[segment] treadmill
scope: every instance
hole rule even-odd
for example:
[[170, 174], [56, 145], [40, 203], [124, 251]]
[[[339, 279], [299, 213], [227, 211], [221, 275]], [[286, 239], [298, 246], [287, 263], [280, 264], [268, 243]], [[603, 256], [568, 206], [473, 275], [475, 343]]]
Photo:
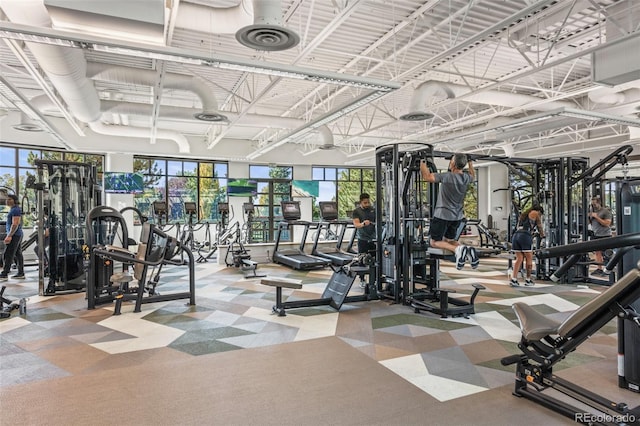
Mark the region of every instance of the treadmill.
[[[323, 268], [331, 263], [328, 259], [310, 255], [304, 253], [304, 246], [310, 223], [305, 221], [300, 221], [301, 213], [299, 201], [281, 201], [282, 212], [284, 220], [278, 224], [274, 252], [272, 258], [273, 262], [285, 265], [297, 270], [307, 270], [319, 268]], [[279, 247], [282, 231], [293, 229], [294, 226], [304, 226], [304, 232], [298, 249], [282, 250]]]
[[[334, 266], [343, 266], [353, 261], [355, 254], [342, 251], [340, 248], [349, 222], [345, 221], [338, 221], [338, 215], [337, 202], [332, 201], [330, 202], [320, 202], [319, 204], [322, 221], [317, 231], [312, 250], [312, 255], [328, 259]], [[328, 229], [332, 225], [337, 225], [338, 237], [336, 241], [336, 245], [334, 249], [319, 250], [318, 246], [320, 235], [325, 227]]]

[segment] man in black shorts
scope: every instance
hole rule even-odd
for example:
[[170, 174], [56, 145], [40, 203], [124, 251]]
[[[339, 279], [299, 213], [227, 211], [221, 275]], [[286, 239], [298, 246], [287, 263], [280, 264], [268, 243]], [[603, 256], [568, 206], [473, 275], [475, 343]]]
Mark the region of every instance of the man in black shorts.
[[[434, 247], [448, 250], [455, 253], [457, 270], [462, 269], [468, 255], [470, 259], [470, 264], [474, 270], [478, 267], [479, 259], [475, 248], [461, 245], [456, 239], [461, 221], [464, 217], [463, 208], [464, 199], [469, 185], [475, 178], [475, 173], [472, 163], [465, 154], [457, 153], [451, 157], [448, 173], [432, 173], [427, 166], [426, 161], [422, 160], [420, 166], [423, 179], [428, 182], [440, 184], [437, 202], [430, 223], [430, 245]], [[468, 164], [468, 173], [462, 172]]]
[[371, 251], [375, 251], [376, 247], [375, 242], [376, 237], [375, 220], [375, 211], [372, 207], [369, 194], [363, 193], [359, 196], [360, 206], [355, 209], [352, 214], [354, 227], [356, 228], [356, 234], [358, 242], [358, 254], [364, 254]]

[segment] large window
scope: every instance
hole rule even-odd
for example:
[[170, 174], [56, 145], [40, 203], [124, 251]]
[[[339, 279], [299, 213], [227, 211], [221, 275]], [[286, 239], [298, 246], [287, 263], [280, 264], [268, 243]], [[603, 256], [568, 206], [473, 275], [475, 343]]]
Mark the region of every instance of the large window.
[[350, 217], [355, 205], [359, 200], [360, 193], [368, 193], [374, 201], [375, 199], [376, 190], [375, 181], [375, 168], [346, 168], [324, 167], [312, 167], [312, 179], [319, 182], [319, 197], [314, 200], [314, 219], [319, 219], [319, 208], [318, 206], [320, 201], [338, 201], [339, 217]]
[[138, 209], [152, 220], [154, 220], [152, 208], [153, 201], [167, 201], [168, 213], [167, 221], [176, 222], [185, 222], [184, 201], [197, 201], [198, 209], [198, 220], [207, 220], [214, 221], [218, 219], [218, 202], [225, 201], [227, 184], [228, 164], [224, 162], [168, 159], [134, 156], [134, 172], [143, 173], [145, 189], [143, 193], [135, 196], [135, 204]]
[[[263, 238], [265, 242], [274, 240], [275, 236], [275, 223], [282, 219], [281, 205], [280, 202], [284, 200], [289, 200], [291, 195], [291, 182], [293, 174], [293, 168], [284, 166], [274, 166], [250, 165], [249, 170], [249, 178], [253, 180], [257, 181], [257, 194], [252, 200], [254, 207], [255, 220], [263, 223]], [[282, 240], [287, 240], [289, 236], [288, 232], [287, 234], [282, 236]], [[259, 239], [253, 238], [254, 242]]]
[[[0, 186], [19, 196], [22, 208], [25, 213], [22, 224], [26, 227], [32, 226], [36, 216], [30, 214], [36, 207], [36, 194], [34, 189], [25, 187], [28, 176], [38, 177], [34, 160], [51, 160], [90, 163], [96, 165], [96, 182], [101, 184], [104, 159], [103, 155], [42, 149], [24, 146], [0, 144]], [[2, 210], [7, 206], [0, 206]]]

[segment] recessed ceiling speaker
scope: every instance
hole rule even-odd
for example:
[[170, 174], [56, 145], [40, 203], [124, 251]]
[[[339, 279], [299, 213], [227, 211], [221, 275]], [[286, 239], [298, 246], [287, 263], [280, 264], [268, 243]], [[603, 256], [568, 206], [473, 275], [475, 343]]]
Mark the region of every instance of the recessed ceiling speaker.
[[254, 20], [254, 24], [244, 27], [237, 31], [235, 35], [238, 42], [245, 46], [256, 50], [269, 51], [280, 51], [290, 49], [296, 46], [300, 40], [299, 36], [294, 32], [282, 26], [282, 7], [280, 1], [268, 0], [253, 1]]

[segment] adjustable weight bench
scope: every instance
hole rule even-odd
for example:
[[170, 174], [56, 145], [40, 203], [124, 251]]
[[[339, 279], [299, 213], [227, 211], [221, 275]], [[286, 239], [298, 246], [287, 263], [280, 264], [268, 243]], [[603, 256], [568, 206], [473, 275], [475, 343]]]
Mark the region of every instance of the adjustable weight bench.
[[[503, 365], [517, 364], [514, 395], [527, 398], [571, 418], [575, 421], [587, 424], [640, 424], [640, 406], [630, 410], [626, 404], [612, 401], [554, 375], [552, 371], [554, 365], [563, 359], [615, 317], [632, 320], [640, 327], [640, 314], [628, 306], [640, 298], [640, 269], [633, 269], [612, 286], [574, 312], [562, 322], [546, 317], [527, 304], [519, 302], [512, 305], [519, 321], [522, 335], [518, 346], [522, 353], [501, 359]], [[548, 388], [552, 388], [605, 414], [607, 421], [599, 423], [593, 421], [593, 417], [585, 414], [585, 411], [542, 392]]]
[[[467, 319], [469, 315], [475, 313], [475, 300], [478, 293], [486, 288], [480, 284], [472, 284], [474, 290], [468, 302], [462, 299], [454, 297], [450, 297], [450, 293], [456, 293], [456, 289], [440, 287], [438, 275], [439, 273], [439, 261], [443, 259], [455, 262], [455, 258], [454, 253], [448, 250], [434, 247], [429, 247], [427, 250], [428, 257], [427, 262], [430, 269], [429, 273], [431, 285], [427, 294], [415, 293], [410, 296], [410, 306], [418, 313], [423, 310], [438, 314], [443, 318], [461, 316]], [[428, 299], [433, 302], [440, 302], [437, 306], [424, 300]]]

